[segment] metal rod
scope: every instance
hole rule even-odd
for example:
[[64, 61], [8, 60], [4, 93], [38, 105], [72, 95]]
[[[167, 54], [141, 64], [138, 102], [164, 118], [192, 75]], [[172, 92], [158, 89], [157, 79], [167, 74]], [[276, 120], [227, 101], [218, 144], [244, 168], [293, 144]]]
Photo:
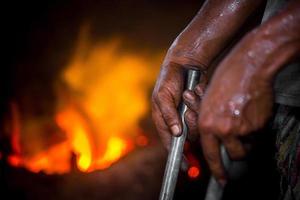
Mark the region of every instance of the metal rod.
[[[177, 137], [172, 136], [172, 140], [171, 147], [169, 152], [166, 166], [161, 190], [159, 199], [162, 200], [172, 200], [173, 198], [178, 176], [179, 171], [181, 164], [183, 153], [183, 149], [187, 134], [187, 126], [185, 122], [185, 118], [184, 116], [187, 109], [187, 107], [182, 101], [179, 107], [179, 111], [183, 127], [181, 136]], [[200, 77], [200, 71], [192, 69], [190, 69], [189, 68], [187, 77], [185, 83], [185, 89], [193, 90], [199, 81]]]
[[[211, 176], [206, 193], [205, 200], [221, 200], [223, 196], [224, 186], [221, 186], [217, 181], [215, 178], [216, 177]], [[228, 155], [224, 146], [222, 144], [221, 146], [221, 156], [223, 165], [226, 171], [228, 171], [230, 168], [232, 163]]]
[[[222, 144], [221, 146], [221, 156], [223, 165], [229, 179], [232, 180], [236, 180], [240, 179], [242, 175], [246, 172], [248, 168], [246, 160], [238, 160], [232, 161], [229, 156], [224, 146]], [[206, 193], [205, 200], [221, 200], [223, 197], [223, 193], [226, 185], [222, 187], [216, 180], [215, 177], [211, 176]]]
[[[183, 149], [187, 134], [188, 131], [184, 116], [187, 109], [187, 107], [182, 101], [179, 107], [179, 111], [182, 122], [183, 128], [181, 136], [177, 137], [172, 137], [171, 149], [170, 149], [164, 175], [163, 182], [160, 194], [159, 200], [172, 200], [174, 195], [178, 175], [181, 164], [183, 153]], [[238, 179], [244, 172], [247, 168], [247, 163], [243, 161], [231, 161], [226, 150], [222, 144], [221, 149], [221, 156], [224, 167], [226, 171], [230, 178]], [[206, 193], [205, 200], [221, 200], [223, 196], [224, 186], [222, 186], [216, 181], [215, 177], [211, 176]], [[200, 78], [200, 71], [192, 69], [188, 70], [188, 75], [185, 82], [185, 89], [193, 90], [197, 84]]]

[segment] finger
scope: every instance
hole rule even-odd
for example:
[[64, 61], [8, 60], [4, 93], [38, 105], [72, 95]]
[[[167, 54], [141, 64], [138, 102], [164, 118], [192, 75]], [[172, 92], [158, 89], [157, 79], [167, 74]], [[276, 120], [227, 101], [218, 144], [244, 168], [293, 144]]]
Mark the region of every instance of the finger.
[[203, 97], [206, 85], [206, 83], [201, 83], [197, 85], [196, 86], [194, 90], [196, 95], [198, 95], [201, 99]]
[[209, 80], [209, 78], [207, 72], [208, 71], [202, 71], [201, 76], [199, 83], [200, 84], [204, 85], [205, 86], [206, 86]]
[[197, 113], [191, 110], [187, 110], [185, 114], [185, 121], [188, 127], [189, 134], [188, 135], [188, 139], [191, 141], [195, 141], [197, 140], [199, 136], [198, 132], [197, 119]]
[[245, 157], [246, 155], [246, 150], [242, 143], [238, 138], [232, 137], [230, 137], [223, 139], [223, 141], [222, 141], [229, 155], [229, 157], [233, 160], [239, 160]]
[[219, 182], [220, 184], [225, 185], [226, 181], [226, 176], [223, 164], [222, 163], [220, 152], [220, 142], [213, 134], [203, 133], [201, 135], [201, 142], [204, 155], [212, 174]]
[[195, 94], [194, 92], [190, 90], [185, 90], [183, 94], [183, 98], [184, 102], [189, 108], [190, 109], [195, 112], [199, 112], [198, 111], [200, 104], [201, 99], [196, 95]]
[[227, 178], [224, 166], [222, 162], [222, 160], [220, 148], [220, 140], [219, 140], [217, 135], [213, 134], [216, 130], [214, 124], [215, 119], [208, 111], [206, 107], [205, 115], [203, 115], [204, 113], [203, 111], [198, 117], [198, 125], [200, 133], [200, 139], [203, 150], [203, 153], [212, 174], [216, 179], [222, 186], [226, 186], [225, 185], [227, 181]]
[[171, 141], [171, 137], [169, 129], [164, 120], [161, 113], [159, 108], [158, 107], [154, 102], [152, 105], [152, 115], [153, 121], [160, 137], [164, 146], [168, 150], [170, 149]]
[[173, 99], [172, 95], [167, 93], [167, 92], [162, 93], [164, 94], [160, 94], [160, 96], [158, 100], [157, 101], [158, 108], [160, 109], [162, 116], [166, 124], [169, 128], [169, 129], [174, 136], [180, 136], [182, 131], [182, 128], [180, 119], [179, 114], [177, 110], [177, 106], [174, 99]]

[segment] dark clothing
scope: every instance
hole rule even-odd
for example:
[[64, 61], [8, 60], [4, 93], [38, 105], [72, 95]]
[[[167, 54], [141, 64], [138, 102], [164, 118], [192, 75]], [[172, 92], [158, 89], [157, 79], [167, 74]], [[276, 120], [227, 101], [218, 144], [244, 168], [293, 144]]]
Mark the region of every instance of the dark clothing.
[[276, 145], [278, 150], [277, 153], [277, 162], [281, 175], [281, 188], [282, 200], [300, 200], [300, 108], [290, 107], [292, 106], [279, 105], [274, 120], [273, 125], [273, 129], [276, 133], [277, 137]]
[[279, 73], [276, 79], [274, 88], [275, 92], [275, 99], [276, 103], [280, 103], [280, 104], [292, 106], [296, 107], [300, 107], [300, 60], [298, 63], [294, 63], [287, 66]]
[[[278, 150], [277, 153], [277, 161], [281, 176], [281, 200], [300, 200], [300, 58], [297, 61], [284, 67], [278, 74], [275, 80], [274, 86], [275, 98], [275, 102], [280, 104], [275, 115], [273, 123], [273, 128], [277, 136], [277, 140], [276, 145]], [[267, 20], [287, 5], [288, 0], [268, 0], [263, 18], [262, 23]]]

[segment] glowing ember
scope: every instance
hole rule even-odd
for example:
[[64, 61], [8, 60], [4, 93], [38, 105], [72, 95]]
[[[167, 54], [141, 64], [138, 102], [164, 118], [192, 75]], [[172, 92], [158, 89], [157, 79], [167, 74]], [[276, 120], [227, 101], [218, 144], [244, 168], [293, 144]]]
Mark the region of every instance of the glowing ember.
[[199, 177], [200, 173], [200, 171], [198, 167], [193, 166], [189, 168], [188, 171], [188, 175], [189, 177], [194, 179]]
[[146, 146], [148, 143], [149, 142], [147, 137], [143, 135], [139, 135], [136, 139], [136, 143], [140, 146]]
[[19, 120], [21, 113], [18, 112], [16, 106], [12, 106], [12, 145], [14, 152], [8, 159], [9, 163], [14, 166], [22, 166], [34, 172], [43, 171], [47, 173], [65, 173], [71, 170], [72, 153], [75, 155], [77, 168], [82, 171], [87, 172], [108, 167], [133, 149], [135, 145], [144, 146], [148, 144], [148, 139], [145, 135], [140, 135], [139, 121], [148, 111], [149, 105], [148, 100], [149, 92], [155, 80], [162, 54], [154, 55], [143, 55], [121, 50], [120, 40], [114, 39], [104, 43], [99, 43], [91, 45], [88, 40], [88, 29], [83, 27], [75, 53], [61, 75], [61, 77], [55, 85], [57, 89], [57, 95], [58, 101], [56, 113], [53, 117], [62, 134], [65, 134], [66, 138], [64, 141], [53, 145], [49, 148], [33, 155], [27, 156], [22, 153], [22, 142], [20, 142], [20, 137], [23, 124]]

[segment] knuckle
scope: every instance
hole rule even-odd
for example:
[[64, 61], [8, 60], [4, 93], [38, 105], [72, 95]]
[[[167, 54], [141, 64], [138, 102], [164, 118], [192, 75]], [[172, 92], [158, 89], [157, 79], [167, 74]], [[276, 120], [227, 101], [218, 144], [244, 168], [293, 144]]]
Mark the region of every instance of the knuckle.
[[168, 112], [164, 112], [163, 115], [163, 117], [168, 125], [172, 125], [176, 123], [175, 118], [173, 115]]
[[196, 113], [192, 112], [194, 111], [189, 110], [187, 111], [186, 112], [185, 116], [188, 121], [194, 123], [195, 125], [196, 121]]
[[159, 103], [161, 103], [165, 101], [166, 99], [166, 92], [164, 90], [160, 89], [161, 90], [158, 90], [155, 96], [156, 101]]
[[231, 128], [229, 127], [218, 126], [216, 129], [218, 130], [216, 131], [220, 137], [221, 137], [225, 138], [230, 136], [231, 134]]
[[199, 122], [199, 126], [200, 130], [204, 131], [204, 132], [208, 131], [212, 129], [212, 123], [206, 118], [200, 118]]
[[222, 133], [225, 135], [227, 135], [233, 131], [233, 128], [230, 123], [224, 123], [220, 128], [222, 129]]
[[215, 129], [216, 127], [216, 132], [220, 137], [225, 138], [226, 138], [232, 135], [233, 133], [234, 126], [233, 128], [232, 124], [231, 119], [230, 119], [223, 118], [219, 120], [216, 124]]

